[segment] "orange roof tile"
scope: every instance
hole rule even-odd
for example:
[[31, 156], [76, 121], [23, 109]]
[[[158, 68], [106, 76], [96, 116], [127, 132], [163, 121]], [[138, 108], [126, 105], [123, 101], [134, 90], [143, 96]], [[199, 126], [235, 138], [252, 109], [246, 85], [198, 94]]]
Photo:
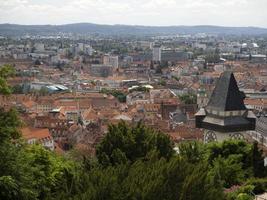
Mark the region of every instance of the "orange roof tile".
[[27, 140], [34, 139], [41, 140], [46, 139], [50, 139], [52, 138], [50, 134], [48, 129], [46, 128], [37, 128], [25, 127], [21, 129], [22, 136]]

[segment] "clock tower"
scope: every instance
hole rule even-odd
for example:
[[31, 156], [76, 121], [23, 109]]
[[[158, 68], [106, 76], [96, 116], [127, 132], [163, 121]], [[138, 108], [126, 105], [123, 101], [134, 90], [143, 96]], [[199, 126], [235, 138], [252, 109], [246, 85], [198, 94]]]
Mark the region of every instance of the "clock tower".
[[196, 124], [196, 128], [202, 128], [205, 130], [204, 137], [204, 142], [206, 143], [214, 141], [222, 141], [228, 139], [244, 139], [246, 132], [250, 130], [255, 130], [255, 122], [256, 118], [253, 112], [247, 109], [244, 103], [245, 94], [239, 91], [235, 78], [232, 72], [228, 71], [224, 71], [221, 75], [218, 81], [206, 107], [202, 108], [195, 114]]

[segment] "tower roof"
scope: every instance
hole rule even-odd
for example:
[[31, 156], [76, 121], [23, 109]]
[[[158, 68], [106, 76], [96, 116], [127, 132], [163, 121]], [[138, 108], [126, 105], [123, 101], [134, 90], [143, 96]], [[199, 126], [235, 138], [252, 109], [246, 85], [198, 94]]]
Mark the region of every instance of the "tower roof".
[[210, 109], [222, 111], [247, 110], [246, 109], [243, 99], [244, 99], [244, 94], [240, 92], [236, 81], [234, 76], [232, 72], [228, 71], [222, 73], [210, 98], [209, 102], [206, 109]]

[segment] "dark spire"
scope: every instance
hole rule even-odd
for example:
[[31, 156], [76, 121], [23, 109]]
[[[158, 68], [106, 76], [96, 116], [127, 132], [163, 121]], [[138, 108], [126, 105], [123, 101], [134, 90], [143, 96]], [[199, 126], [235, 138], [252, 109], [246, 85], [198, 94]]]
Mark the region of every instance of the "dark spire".
[[236, 81], [234, 76], [232, 72], [228, 71], [222, 73], [211, 96], [209, 102], [207, 106], [207, 110], [208, 109], [223, 111], [246, 110], [243, 99], [244, 99], [244, 93], [240, 92]]

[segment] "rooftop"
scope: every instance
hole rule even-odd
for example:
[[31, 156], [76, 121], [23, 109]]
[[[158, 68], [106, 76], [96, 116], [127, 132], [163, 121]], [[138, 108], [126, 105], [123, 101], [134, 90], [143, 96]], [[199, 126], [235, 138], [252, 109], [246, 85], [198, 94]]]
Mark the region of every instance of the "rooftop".
[[207, 106], [207, 110], [208, 109], [223, 111], [224, 111], [246, 110], [243, 99], [245, 98], [244, 94], [240, 92], [236, 81], [234, 76], [232, 72], [228, 71], [227, 71], [223, 73], [222, 73], [211, 96], [209, 102]]

